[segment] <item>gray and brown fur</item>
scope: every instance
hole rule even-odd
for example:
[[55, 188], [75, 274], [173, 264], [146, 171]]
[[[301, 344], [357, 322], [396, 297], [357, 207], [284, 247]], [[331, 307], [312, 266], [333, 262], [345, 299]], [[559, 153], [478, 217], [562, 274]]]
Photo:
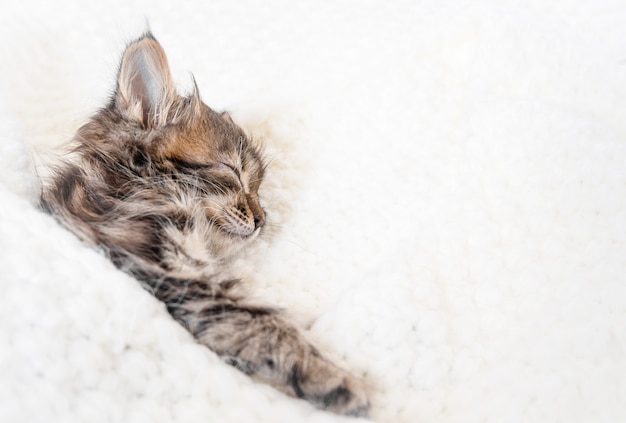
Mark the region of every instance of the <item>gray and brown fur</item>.
[[265, 170], [261, 151], [232, 120], [228, 114], [215, 112], [202, 102], [196, 86], [191, 96], [180, 96], [173, 85], [165, 53], [152, 34], [148, 33], [126, 47], [119, 70], [116, 89], [108, 105], [93, 116], [76, 134], [71, 158], [56, 169], [53, 177], [42, 192], [41, 206], [82, 239], [103, 249], [117, 266], [135, 277], [166, 306], [171, 315], [194, 335], [197, 340], [246, 373], [291, 395], [308, 400], [317, 407], [344, 414], [362, 416], [367, 414], [369, 404], [361, 382], [327, 360], [306, 340], [301, 331], [272, 308], [250, 304], [237, 285], [237, 280], [226, 275], [224, 265], [230, 256], [259, 235], [265, 223], [265, 214], [257, 195]]

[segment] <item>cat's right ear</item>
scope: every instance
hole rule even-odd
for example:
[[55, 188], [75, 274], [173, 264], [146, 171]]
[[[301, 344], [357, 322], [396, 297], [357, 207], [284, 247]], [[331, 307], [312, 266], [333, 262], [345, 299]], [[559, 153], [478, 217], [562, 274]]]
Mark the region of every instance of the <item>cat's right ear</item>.
[[117, 107], [125, 116], [138, 122], [146, 129], [157, 128], [166, 124], [170, 110], [177, 96], [172, 80], [166, 55], [164, 50], [151, 33], [147, 33], [128, 46], [124, 52], [120, 66], [114, 100]]

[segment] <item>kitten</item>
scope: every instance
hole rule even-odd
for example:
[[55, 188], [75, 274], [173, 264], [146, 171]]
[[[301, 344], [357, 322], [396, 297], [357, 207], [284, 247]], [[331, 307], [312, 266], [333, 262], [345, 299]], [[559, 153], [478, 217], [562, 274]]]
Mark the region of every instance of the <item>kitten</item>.
[[168, 312], [201, 343], [247, 374], [295, 397], [306, 399], [317, 407], [348, 415], [365, 416], [370, 406], [362, 383], [326, 359], [305, 338], [299, 329], [271, 308], [250, 303], [240, 291], [237, 280], [226, 276], [225, 264], [229, 257], [259, 235], [267, 218], [257, 195], [265, 170], [261, 151], [232, 120], [228, 114], [215, 112], [202, 102], [196, 85], [190, 96], [180, 96], [173, 85], [165, 52], [150, 32], [126, 47], [119, 70], [116, 89], [108, 105], [93, 116], [76, 132], [73, 158], [61, 164], [41, 194], [41, 206], [82, 239], [103, 249], [117, 267], [129, 273], [166, 305]]

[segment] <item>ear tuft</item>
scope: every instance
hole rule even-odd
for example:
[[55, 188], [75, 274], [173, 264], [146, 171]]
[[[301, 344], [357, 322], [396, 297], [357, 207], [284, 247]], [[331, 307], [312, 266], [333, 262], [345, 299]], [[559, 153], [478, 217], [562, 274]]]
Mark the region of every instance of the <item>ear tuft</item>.
[[202, 112], [203, 105], [199, 90], [196, 79], [192, 73], [191, 77], [193, 85], [193, 90], [191, 96], [191, 101], [193, 113], [193, 116], [200, 116]]
[[172, 80], [166, 55], [163, 49], [151, 33], [147, 32], [140, 38], [129, 45], [124, 52], [120, 67], [115, 98], [116, 105], [129, 117], [138, 121], [146, 128], [156, 128], [166, 124], [169, 111], [177, 96]]

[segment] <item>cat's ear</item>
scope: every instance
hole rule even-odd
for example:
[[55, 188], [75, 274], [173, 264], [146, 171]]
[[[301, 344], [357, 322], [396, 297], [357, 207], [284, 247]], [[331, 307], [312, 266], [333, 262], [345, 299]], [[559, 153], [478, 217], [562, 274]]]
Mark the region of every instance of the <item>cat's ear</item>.
[[235, 124], [233, 119], [228, 111], [224, 111], [219, 114], [223, 117], [222, 118], [224, 119], [228, 122], [232, 124]]
[[117, 107], [128, 117], [141, 123], [145, 129], [156, 128], [166, 124], [170, 109], [178, 96], [173, 84], [166, 55], [162, 47], [150, 33], [146, 33], [139, 39], [128, 46], [123, 55], [119, 71], [116, 91], [114, 96]]

